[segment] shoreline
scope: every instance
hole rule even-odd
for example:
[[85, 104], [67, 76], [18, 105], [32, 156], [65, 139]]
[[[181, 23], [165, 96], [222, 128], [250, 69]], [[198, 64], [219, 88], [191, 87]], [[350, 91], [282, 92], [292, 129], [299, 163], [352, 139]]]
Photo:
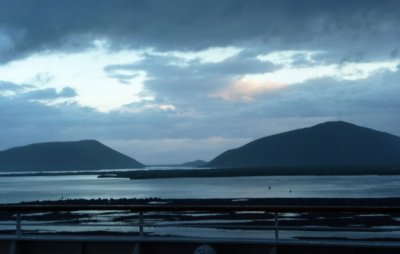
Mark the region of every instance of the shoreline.
[[128, 178], [132, 180], [157, 179], [180, 178], [205, 178], [228, 177], [270, 176], [354, 176], [375, 175], [379, 176], [400, 175], [400, 167], [343, 167], [339, 168], [321, 167], [297, 168], [283, 168], [278, 167], [264, 168], [249, 168], [215, 168], [179, 169], [153, 169], [145, 170], [141, 169], [129, 170], [102, 170], [70, 171], [54, 172], [49, 171], [31, 172], [10, 172], [0, 173], [0, 177], [55, 176], [88, 175], [94, 175], [100, 178]]
[[400, 175], [400, 168], [394, 168], [390, 167], [386, 168], [366, 167], [321, 168], [320, 167], [300, 168], [275, 168], [224, 168], [206, 169], [184, 170], [141, 170], [118, 172], [103, 173], [98, 176], [100, 178], [128, 178], [132, 180], [156, 179], [179, 178], [204, 178], [227, 177], [238, 177], [261, 176], [351, 176], [374, 175]]
[[400, 205], [400, 196], [398, 197], [376, 198], [239, 198], [235, 199], [227, 198], [215, 198], [207, 199], [203, 198], [195, 199], [166, 199], [154, 197], [150, 198], [130, 198], [108, 199], [71, 199], [55, 200], [33, 201], [25, 202], [0, 204], [0, 206], [7, 205], [90, 205], [155, 205], [159, 204], [182, 205], [231, 205], [253, 205], [298, 206], [378, 206], [393, 206], [395, 207]]

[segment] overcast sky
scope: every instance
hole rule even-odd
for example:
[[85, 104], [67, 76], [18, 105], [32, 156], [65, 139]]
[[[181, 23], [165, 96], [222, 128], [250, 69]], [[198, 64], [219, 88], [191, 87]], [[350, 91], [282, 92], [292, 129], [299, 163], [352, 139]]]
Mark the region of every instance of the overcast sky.
[[400, 135], [400, 1], [392, 0], [240, 0], [157, 0], [98, 0], [37, 0], [0, 0], [0, 150], [36, 142], [96, 139], [146, 164], [177, 163], [199, 159], [210, 160], [227, 149], [240, 146], [256, 138], [332, 120], [341, 120]]

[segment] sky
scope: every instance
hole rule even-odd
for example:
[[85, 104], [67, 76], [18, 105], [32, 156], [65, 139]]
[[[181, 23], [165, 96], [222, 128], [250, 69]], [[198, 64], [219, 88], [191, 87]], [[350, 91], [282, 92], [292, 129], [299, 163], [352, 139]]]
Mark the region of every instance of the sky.
[[211, 160], [225, 150], [241, 146], [258, 138], [323, 122], [341, 120], [387, 132], [400, 136], [400, 17], [400, 2], [396, 0], [201, 0], [97, 0], [37, 0], [0, 0], [0, 150], [38, 142], [95, 139], [146, 164], [175, 164], [198, 159]]

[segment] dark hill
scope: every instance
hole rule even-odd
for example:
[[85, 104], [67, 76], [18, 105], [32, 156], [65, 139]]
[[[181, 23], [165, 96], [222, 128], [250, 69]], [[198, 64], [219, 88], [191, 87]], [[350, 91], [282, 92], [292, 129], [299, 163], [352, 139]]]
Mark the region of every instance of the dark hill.
[[396, 136], [340, 121], [341, 122], [330, 122], [324, 123], [311, 127], [287, 132], [262, 138], [249, 143], [239, 148], [227, 151], [218, 156], [206, 165], [210, 167], [238, 168], [243, 167], [288, 167], [292, 168], [311, 167], [375, 167], [400, 166], [400, 138]]
[[13, 148], [0, 152], [0, 171], [40, 171], [63, 170], [83, 170], [106, 169], [137, 168], [142, 168], [144, 165], [131, 158], [112, 149], [95, 140], [82, 140], [84, 141], [64, 142], [58, 142], [40, 143], [19, 147]]

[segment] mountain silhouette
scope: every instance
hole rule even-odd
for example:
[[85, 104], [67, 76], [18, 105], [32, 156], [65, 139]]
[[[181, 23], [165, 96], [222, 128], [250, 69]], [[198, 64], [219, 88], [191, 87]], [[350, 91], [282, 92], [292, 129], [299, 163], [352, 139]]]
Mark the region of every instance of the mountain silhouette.
[[310, 127], [287, 132], [258, 139], [239, 148], [226, 151], [208, 163], [206, 166], [213, 167], [231, 168], [250, 167], [363, 167], [400, 166], [400, 137], [341, 121], [336, 122], [327, 122]]
[[201, 167], [207, 164], [207, 162], [202, 160], [196, 160], [194, 161], [186, 162], [180, 165], [182, 166], [197, 167]]
[[143, 168], [144, 165], [133, 159], [108, 147], [97, 141], [93, 140], [81, 140], [83, 141], [61, 142], [56, 142], [40, 143], [8, 149], [0, 152], [0, 171], [32, 171], [83, 170], [108, 169], [137, 168]]

